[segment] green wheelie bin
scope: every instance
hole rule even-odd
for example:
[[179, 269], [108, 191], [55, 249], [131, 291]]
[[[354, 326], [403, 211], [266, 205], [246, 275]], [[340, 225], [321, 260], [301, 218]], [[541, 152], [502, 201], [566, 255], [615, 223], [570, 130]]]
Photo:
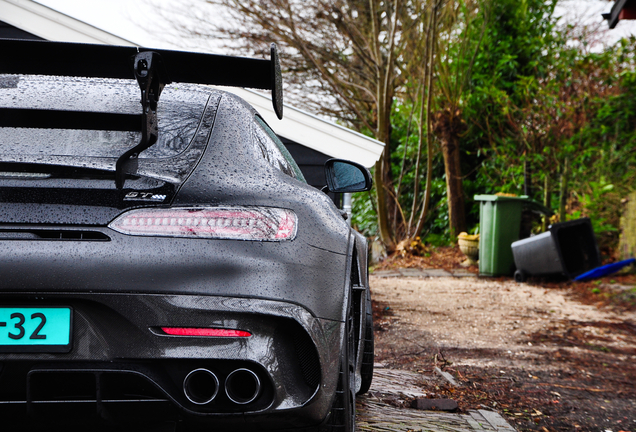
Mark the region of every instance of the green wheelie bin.
[[480, 202], [480, 231], [479, 254], [479, 269], [480, 275], [489, 276], [512, 275], [515, 270], [515, 264], [511, 247], [512, 243], [519, 240], [522, 214], [524, 207], [529, 208], [537, 212], [549, 215], [553, 212], [537, 202], [532, 200], [527, 196], [475, 195], [474, 200]]

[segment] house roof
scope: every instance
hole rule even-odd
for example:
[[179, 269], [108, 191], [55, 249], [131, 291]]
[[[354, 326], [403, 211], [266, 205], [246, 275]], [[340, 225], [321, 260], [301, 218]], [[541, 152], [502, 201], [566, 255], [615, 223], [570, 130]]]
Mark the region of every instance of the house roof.
[[[289, 105], [285, 105], [283, 121], [277, 119], [269, 97], [248, 89], [226, 88], [225, 90], [238, 95], [256, 108], [263, 117], [281, 136], [332, 157], [352, 160], [370, 168], [379, 159], [384, 147], [383, 143]], [[47, 40], [131, 46], [138, 46], [136, 43], [100, 29], [70, 16], [30, 0], [0, 0], [0, 20], [27, 32]]]

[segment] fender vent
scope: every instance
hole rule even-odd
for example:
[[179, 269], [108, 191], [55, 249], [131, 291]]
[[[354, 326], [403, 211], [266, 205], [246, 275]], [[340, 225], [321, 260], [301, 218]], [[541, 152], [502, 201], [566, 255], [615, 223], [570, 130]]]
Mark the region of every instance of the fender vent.
[[72, 230], [50, 230], [28, 229], [22, 230], [0, 230], [0, 240], [51, 240], [74, 241], [110, 241], [109, 237], [103, 233], [98, 231]]
[[295, 349], [298, 356], [304, 381], [310, 388], [314, 389], [320, 384], [320, 365], [316, 350], [311, 340], [307, 334], [299, 328], [294, 333], [293, 337]]

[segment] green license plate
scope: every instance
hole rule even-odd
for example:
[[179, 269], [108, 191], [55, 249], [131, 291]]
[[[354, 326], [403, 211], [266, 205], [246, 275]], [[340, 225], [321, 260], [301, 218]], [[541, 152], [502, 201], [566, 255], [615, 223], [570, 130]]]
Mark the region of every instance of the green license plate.
[[72, 309], [68, 307], [0, 307], [0, 352], [69, 352], [71, 347], [71, 335]]

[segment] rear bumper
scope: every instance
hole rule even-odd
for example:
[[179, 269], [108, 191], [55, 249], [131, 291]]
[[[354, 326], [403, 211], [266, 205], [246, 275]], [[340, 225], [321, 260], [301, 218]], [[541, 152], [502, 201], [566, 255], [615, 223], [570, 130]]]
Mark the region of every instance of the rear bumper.
[[[146, 425], [151, 421], [186, 422], [192, 425], [214, 424], [215, 428], [248, 429], [257, 421], [259, 429], [289, 429], [315, 426], [324, 420], [329, 412], [338, 374], [342, 326], [340, 322], [316, 318], [300, 306], [277, 301], [194, 295], [39, 293], [2, 293], [2, 305], [69, 306], [73, 308], [72, 349], [67, 353], [0, 353], [0, 410], [21, 425], [27, 422], [54, 422], [56, 418], [66, 424], [73, 421], [124, 424], [135, 422]], [[202, 404], [193, 403], [185, 394], [183, 383], [186, 376], [195, 369], [206, 369], [218, 377], [219, 391], [212, 401]], [[257, 398], [245, 404], [236, 404], [226, 393], [226, 378], [236, 369], [246, 369], [254, 373], [260, 385]], [[212, 327], [245, 330], [253, 335], [246, 338], [224, 338], [169, 336], [160, 327]]]
[[0, 239], [0, 292], [8, 292], [141, 293], [170, 295], [175, 294], [268, 299], [301, 305], [316, 317], [342, 321], [348, 275], [349, 256], [313, 247], [299, 238], [293, 241], [269, 242], [136, 236], [124, 235], [104, 227], [0, 226], [0, 230], [6, 235], [40, 235], [43, 231], [55, 233], [62, 239], [50, 240]]

